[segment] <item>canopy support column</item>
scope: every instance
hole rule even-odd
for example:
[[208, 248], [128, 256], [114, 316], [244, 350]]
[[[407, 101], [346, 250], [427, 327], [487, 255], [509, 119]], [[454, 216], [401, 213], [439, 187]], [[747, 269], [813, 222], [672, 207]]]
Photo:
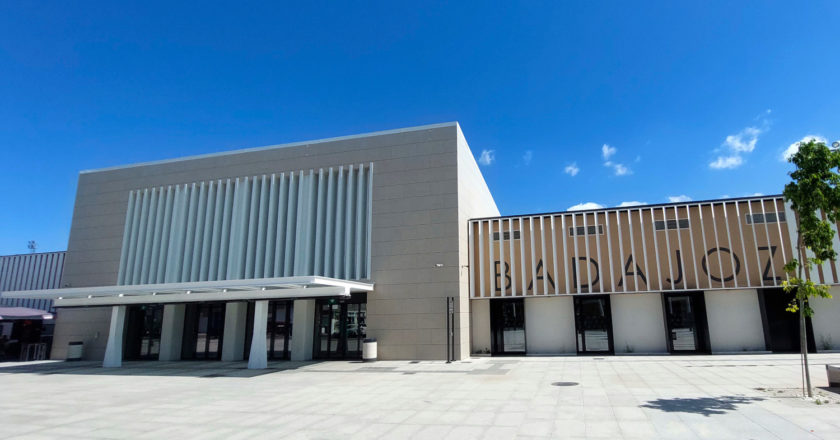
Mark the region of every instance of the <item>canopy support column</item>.
[[254, 306], [253, 333], [248, 364], [248, 369], [263, 369], [267, 368], [267, 354], [266, 337], [269, 301], [265, 300], [255, 301]]
[[103, 364], [104, 368], [116, 368], [121, 367], [123, 355], [123, 340], [126, 312], [126, 306], [122, 305], [114, 305], [112, 309], [109, 332]]

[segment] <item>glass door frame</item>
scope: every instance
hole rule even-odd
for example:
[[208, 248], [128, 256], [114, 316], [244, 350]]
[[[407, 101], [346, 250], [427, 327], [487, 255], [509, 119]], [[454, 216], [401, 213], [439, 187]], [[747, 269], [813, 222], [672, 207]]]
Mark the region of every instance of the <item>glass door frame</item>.
[[[573, 312], [575, 320], [575, 338], [577, 355], [614, 355], [614, 341], [613, 326], [611, 312], [611, 299], [609, 294], [577, 294], [573, 296]], [[578, 311], [584, 300], [591, 300], [592, 298], [604, 301], [604, 318], [606, 321], [606, 328], [608, 340], [608, 350], [588, 351], [585, 348], [585, 337], [579, 337], [580, 330], [587, 330], [583, 327], [584, 323], [579, 320], [579, 315]]]
[[[663, 318], [665, 323], [666, 339], [668, 351], [671, 355], [711, 354], [710, 341], [707, 313], [705, 303], [705, 296], [703, 291], [687, 292], [662, 292]], [[669, 298], [688, 297], [694, 320], [695, 350], [675, 350], [672, 336], [674, 328], [674, 320], [670, 318]]]
[[[293, 317], [294, 299], [282, 299], [280, 300], [269, 300], [266, 328], [266, 348], [268, 360], [290, 360], [291, 356], [291, 347], [293, 327]], [[249, 301], [246, 320], [246, 329], [245, 342], [243, 345], [243, 359], [248, 360], [250, 356], [250, 352], [253, 336], [253, 327], [255, 311], [255, 305], [254, 301]], [[286, 331], [284, 335], [284, 350], [278, 354], [274, 348], [274, 343], [278, 335], [276, 327], [280, 322], [286, 325]], [[281, 305], [286, 305], [285, 309], [284, 320], [278, 322], [276, 318], [277, 312]]]
[[[163, 312], [164, 308], [163, 304], [142, 304], [128, 306], [126, 312], [126, 324], [124, 329], [123, 358], [126, 360], [155, 360], [159, 359], [162, 328]], [[148, 342], [145, 353], [143, 351], [143, 340], [148, 338]], [[153, 352], [154, 341], [157, 341], [157, 351]], [[153, 326], [150, 329], [148, 325], [151, 318]], [[142, 310], [142, 321], [139, 321], [139, 315]], [[150, 311], [154, 316], [149, 316]], [[157, 325], [153, 325], [156, 319]]]
[[[221, 360], [224, 340], [224, 328], [227, 302], [198, 302], [196, 303], [187, 303], [185, 308], [184, 327], [181, 352], [183, 360]], [[205, 336], [204, 351], [197, 351], [197, 342], [200, 325], [200, 317], [202, 309], [206, 309], [208, 313], [208, 334], [210, 327], [210, 320], [214, 309], [221, 309], [221, 325], [219, 330], [218, 339], [217, 350], [212, 357], [208, 356], [211, 352], [209, 350], [211, 338]]]
[[[313, 359], [361, 359], [362, 342], [366, 335], [366, 294], [352, 294], [350, 299], [334, 298], [325, 298], [317, 299], [316, 303], [314, 320]], [[326, 335], [326, 350], [321, 349], [322, 341], [321, 331], [323, 318], [329, 319], [327, 324], [331, 330]], [[356, 332], [348, 331], [350, 325], [349, 312], [352, 307], [357, 315], [355, 319]], [[349, 349], [351, 339], [356, 342], [356, 350]], [[338, 335], [334, 334], [331, 329], [338, 325]], [[335, 349], [330, 349], [335, 340]]]
[[[490, 299], [491, 352], [492, 356], [517, 355], [527, 355], [527, 337], [525, 317], [525, 307], [524, 298], [507, 298], [505, 299]], [[512, 306], [521, 310], [522, 319], [523, 343], [523, 350], [506, 350], [504, 341], [505, 323], [504, 310], [506, 305]]]

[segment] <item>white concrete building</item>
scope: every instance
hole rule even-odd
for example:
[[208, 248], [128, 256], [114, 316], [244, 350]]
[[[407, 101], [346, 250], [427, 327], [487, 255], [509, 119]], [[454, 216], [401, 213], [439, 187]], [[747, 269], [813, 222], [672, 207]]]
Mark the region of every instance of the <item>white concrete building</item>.
[[[103, 359], [105, 366], [119, 366], [124, 359], [248, 359], [250, 368], [264, 368], [268, 359], [359, 358], [363, 338], [377, 338], [381, 359], [462, 359], [477, 353], [537, 355], [771, 351], [795, 350], [789, 315], [778, 312], [785, 299], [779, 291], [783, 263], [791, 254], [792, 214], [776, 196], [590, 211], [501, 217], [457, 122], [237, 151], [81, 172], [61, 288], [2, 293], [4, 298], [51, 299], [58, 310], [52, 358], [63, 359], [70, 342], [83, 342], [87, 359]], [[816, 349], [827, 350], [840, 341], [839, 299], [821, 302], [813, 324]], [[838, 267], [831, 261], [812, 275], [837, 285]]]

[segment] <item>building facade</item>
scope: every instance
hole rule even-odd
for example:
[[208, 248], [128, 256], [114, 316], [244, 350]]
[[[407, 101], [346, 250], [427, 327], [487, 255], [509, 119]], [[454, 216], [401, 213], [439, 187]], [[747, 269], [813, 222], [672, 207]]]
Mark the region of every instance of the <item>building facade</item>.
[[[160, 359], [247, 360], [252, 368], [264, 368], [268, 359], [359, 358], [364, 338], [377, 338], [380, 359], [461, 359], [480, 354], [588, 354], [757, 352], [793, 350], [798, 340], [780, 288], [784, 264], [791, 256], [795, 216], [778, 196], [572, 212], [501, 217], [457, 122], [428, 126], [244, 150], [91, 171], [81, 172], [61, 289], [4, 292], [2, 297], [53, 300], [58, 311], [52, 358], [64, 359], [70, 343], [84, 343], [86, 357], [117, 367], [123, 359]], [[813, 323], [813, 349], [830, 350], [840, 341], [840, 299], [819, 301]], [[840, 281], [835, 261], [814, 269], [811, 277], [835, 285]]]
[[109, 349], [125, 352], [123, 358], [236, 360], [250, 357], [252, 343], [266, 344], [268, 357], [299, 359], [358, 357], [362, 337], [377, 337], [380, 359], [442, 359], [447, 353], [446, 297], [455, 298], [454, 349], [457, 359], [470, 356], [467, 236], [467, 219], [499, 213], [457, 122], [436, 125], [306, 142], [84, 172], [80, 174], [61, 290], [21, 293], [17, 297], [54, 297], [58, 312], [52, 358], [64, 359], [69, 342], [84, 342], [86, 359], [104, 359]]
[[[781, 290], [785, 264], [794, 254], [792, 237], [796, 236], [796, 216], [780, 195], [746, 198], [470, 220], [472, 327], [474, 351], [492, 353], [563, 354], [700, 353], [783, 351], [798, 351], [798, 316], [784, 310], [792, 298]], [[809, 323], [812, 349], [833, 350], [840, 339], [840, 299], [814, 299], [817, 315]], [[836, 286], [840, 280], [837, 262], [828, 261], [811, 269], [810, 279]], [[835, 225], [835, 248], [840, 249]]]

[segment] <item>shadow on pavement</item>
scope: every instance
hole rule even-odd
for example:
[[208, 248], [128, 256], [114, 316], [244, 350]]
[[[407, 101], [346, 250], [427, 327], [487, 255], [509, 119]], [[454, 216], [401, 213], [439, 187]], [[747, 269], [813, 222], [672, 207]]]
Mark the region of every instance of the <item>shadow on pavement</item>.
[[816, 388], [829, 392], [840, 395], [840, 387], [816, 387]]
[[222, 377], [239, 378], [247, 378], [296, 369], [318, 363], [313, 361], [299, 362], [288, 361], [276, 362], [269, 362], [267, 369], [259, 370], [247, 370], [247, 362], [197, 361], [124, 361], [121, 368], [103, 368], [100, 361], [57, 361], [20, 364], [9, 366], [0, 366], [0, 374], [18, 373], [48, 375], [91, 375], [114, 376], [168, 376], [210, 378]]
[[693, 398], [656, 399], [640, 406], [646, 408], [656, 409], [665, 412], [679, 412], [699, 414], [706, 416], [722, 414], [737, 409], [737, 405], [749, 404], [758, 401], [766, 400], [764, 398], [737, 396], [720, 396], [722, 397]]

